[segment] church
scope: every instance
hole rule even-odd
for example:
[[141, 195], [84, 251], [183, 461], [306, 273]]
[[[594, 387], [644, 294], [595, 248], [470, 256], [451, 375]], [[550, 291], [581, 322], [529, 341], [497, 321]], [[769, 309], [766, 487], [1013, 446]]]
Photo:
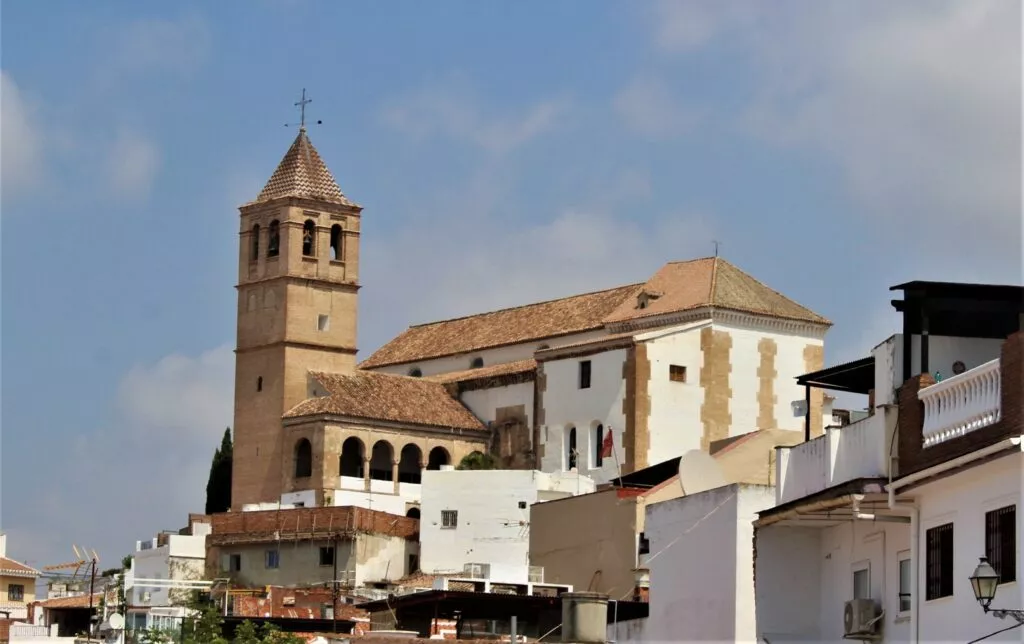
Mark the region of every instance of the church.
[[819, 435], [831, 411], [818, 389], [805, 410], [795, 412], [792, 403], [805, 397], [794, 378], [823, 367], [824, 337], [832, 323], [718, 257], [668, 262], [644, 282], [410, 327], [361, 362], [357, 361], [360, 221], [364, 210], [344, 194], [303, 127], [256, 199], [240, 207], [240, 225], [232, 499], [233, 510], [352, 505], [418, 517], [422, 471], [452, 467], [474, 452], [490, 454], [500, 468], [579, 472], [601, 483], [697, 449], [704, 450], [756, 430], [803, 430], [807, 413], [812, 434]]

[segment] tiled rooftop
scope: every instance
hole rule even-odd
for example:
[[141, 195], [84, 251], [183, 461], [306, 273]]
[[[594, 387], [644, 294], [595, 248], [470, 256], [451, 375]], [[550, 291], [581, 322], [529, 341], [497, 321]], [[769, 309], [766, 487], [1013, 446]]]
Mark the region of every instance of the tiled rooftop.
[[461, 371], [439, 374], [426, 377], [427, 380], [443, 383], [454, 383], [528, 373], [535, 370], [537, 365], [536, 360], [532, 359], [510, 362]]
[[304, 129], [302, 129], [255, 201], [260, 202], [283, 197], [300, 197], [344, 205], [355, 205], [343, 194], [333, 176], [309, 139]]
[[464, 406], [450, 395], [442, 383], [426, 379], [366, 371], [357, 371], [351, 374], [313, 373], [313, 377], [328, 391], [330, 395], [308, 399], [298, 404], [285, 414], [286, 418], [325, 414], [427, 426], [476, 430], [485, 430], [483, 424]]
[[531, 341], [539, 341], [568, 334], [600, 329], [603, 325], [602, 320], [637, 289], [638, 285], [628, 285], [611, 289], [448, 320], [413, 326], [379, 349], [359, 366], [366, 368], [405, 363]]
[[0, 557], [0, 576], [11, 576], [34, 577], [40, 576], [40, 572], [26, 565], [11, 559], [4, 557]]

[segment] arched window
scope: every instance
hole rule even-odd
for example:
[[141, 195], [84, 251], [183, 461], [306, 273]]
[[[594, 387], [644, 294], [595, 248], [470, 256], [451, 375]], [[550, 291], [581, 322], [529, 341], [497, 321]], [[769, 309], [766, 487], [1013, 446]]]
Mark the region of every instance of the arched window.
[[251, 240], [250, 261], [257, 261], [259, 254], [259, 244], [260, 228], [259, 224], [255, 224], [252, 228], [251, 233]]
[[408, 375], [412, 377], [422, 377], [422, 371], [419, 367], [414, 367], [409, 370]]
[[594, 455], [593, 462], [595, 468], [601, 467], [603, 462], [604, 440], [604, 432], [603, 425], [599, 423], [594, 429], [593, 436]]
[[484, 361], [482, 357], [474, 357], [471, 362], [471, 368], [473, 369], [480, 368], [484, 366]]
[[303, 438], [298, 441], [295, 448], [295, 478], [303, 478], [312, 476], [312, 446], [308, 439]]
[[365, 450], [364, 445], [360, 439], [353, 437], [349, 437], [343, 442], [340, 460], [340, 475], [349, 477], [360, 478], [364, 478], [364, 456]]
[[571, 470], [577, 467], [577, 435], [575, 427], [569, 427], [566, 432], [566, 470]]
[[412, 483], [417, 484], [421, 483], [421, 467], [422, 453], [419, 447], [413, 444], [407, 444], [402, 449], [400, 454], [399, 471], [399, 481], [405, 483]]
[[392, 470], [394, 454], [391, 444], [386, 441], [381, 440], [374, 444], [372, 450], [370, 468], [370, 473], [371, 479], [393, 481]]
[[419, 507], [411, 507], [406, 513], [406, 517], [410, 518], [419, 519], [421, 515]]
[[306, 220], [303, 226], [302, 249], [302, 254], [305, 256], [314, 256], [316, 248], [316, 228], [315, 223], [311, 220]]
[[275, 257], [279, 255], [280, 237], [280, 225], [278, 220], [274, 220], [269, 224], [268, 244], [267, 257]]
[[451, 461], [448, 451], [442, 447], [435, 447], [429, 452], [427, 470], [439, 470], [442, 465], [449, 465]]
[[334, 224], [331, 229], [330, 234], [330, 259], [340, 261], [343, 259], [342, 235], [342, 227], [338, 224]]
[[261, 392], [263, 388], [263, 378], [264, 377], [260, 376], [257, 379], [257, 386], [256, 388], [257, 392]]

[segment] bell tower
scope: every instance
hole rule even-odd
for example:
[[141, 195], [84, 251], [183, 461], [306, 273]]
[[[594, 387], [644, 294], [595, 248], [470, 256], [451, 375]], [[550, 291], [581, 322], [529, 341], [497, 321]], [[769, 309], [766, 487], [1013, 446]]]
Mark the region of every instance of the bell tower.
[[240, 228], [234, 422], [234, 459], [232, 489], [232, 508], [239, 511], [243, 504], [280, 501], [283, 454], [282, 416], [287, 410], [307, 398], [307, 371], [348, 372], [355, 370], [356, 358], [359, 239], [361, 207], [347, 199], [310, 141], [304, 125], [305, 96], [302, 98], [303, 120], [297, 136], [256, 200], [240, 207]]

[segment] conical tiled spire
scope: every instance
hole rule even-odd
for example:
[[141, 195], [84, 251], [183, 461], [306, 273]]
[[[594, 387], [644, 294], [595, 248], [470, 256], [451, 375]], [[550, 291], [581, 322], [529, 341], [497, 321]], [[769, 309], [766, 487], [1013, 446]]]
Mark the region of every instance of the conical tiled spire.
[[312, 144], [304, 128], [301, 128], [294, 142], [257, 198], [257, 203], [283, 197], [299, 197], [346, 205], [355, 205], [345, 197], [331, 173]]

